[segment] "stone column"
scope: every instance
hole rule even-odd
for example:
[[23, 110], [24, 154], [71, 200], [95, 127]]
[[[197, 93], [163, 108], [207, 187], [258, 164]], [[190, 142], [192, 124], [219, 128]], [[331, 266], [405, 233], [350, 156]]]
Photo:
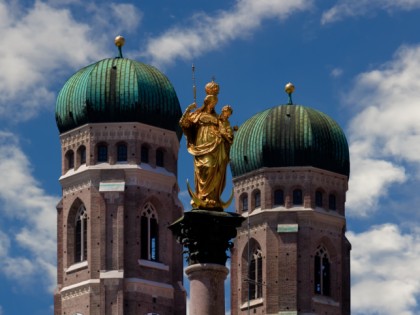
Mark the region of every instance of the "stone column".
[[225, 315], [225, 296], [224, 283], [229, 271], [225, 266], [217, 264], [194, 264], [189, 266], [184, 270], [190, 282], [190, 292], [189, 313], [192, 315]]
[[225, 265], [227, 258], [226, 251], [232, 248], [233, 244], [231, 241], [236, 235], [236, 228], [240, 226], [244, 218], [238, 214], [220, 211], [221, 212], [194, 209], [188, 212], [185, 212], [183, 216], [169, 226], [179, 242], [187, 249], [188, 261], [189, 266], [186, 268], [185, 272], [190, 281], [190, 315], [225, 315], [224, 282], [228, 273], [228, 270]]

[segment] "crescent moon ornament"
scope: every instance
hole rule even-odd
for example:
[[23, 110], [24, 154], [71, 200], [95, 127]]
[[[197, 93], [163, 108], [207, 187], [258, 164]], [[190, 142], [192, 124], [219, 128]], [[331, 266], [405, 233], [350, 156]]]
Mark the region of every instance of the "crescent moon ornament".
[[205, 203], [199, 198], [196, 195], [192, 190], [189, 183], [188, 178], [187, 180], [187, 186], [188, 192], [192, 200], [193, 205], [194, 205], [199, 208], [200, 206], [203, 207], [205, 206]]

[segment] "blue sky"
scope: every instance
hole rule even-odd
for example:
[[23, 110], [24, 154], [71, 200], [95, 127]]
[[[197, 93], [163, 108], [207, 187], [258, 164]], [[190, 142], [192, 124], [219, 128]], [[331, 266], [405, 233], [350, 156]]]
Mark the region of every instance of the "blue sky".
[[[183, 108], [192, 102], [191, 64], [195, 63], [198, 101], [204, 98], [203, 86], [214, 76], [220, 85], [219, 106], [229, 104], [234, 108], [232, 123], [238, 125], [257, 112], [288, 101], [283, 86], [290, 81], [296, 85], [293, 102], [321, 110], [335, 119], [345, 130], [350, 145], [351, 173], [347, 197], [348, 237], [352, 244], [352, 314], [420, 314], [420, 184], [420, 0], [255, 0], [199, 1], [188, 0], [138, 1], [98, 1], [60, 0], [42, 1], [0, 0], [0, 142], [0, 315], [31, 314], [52, 314], [52, 294], [55, 282], [55, 207], [61, 193], [58, 181], [61, 169], [59, 136], [54, 119], [55, 100], [58, 92], [69, 76], [82, 67], [99, 60], [118, 55], [112, 39], [119, 34], [125, 35], [124, 56], [157, 66], [173, 83]], [[185, 180], [192, 177], [192, 160], [187, 153], [182, 139], [179, 163], [180, 198], [187, 204]]]

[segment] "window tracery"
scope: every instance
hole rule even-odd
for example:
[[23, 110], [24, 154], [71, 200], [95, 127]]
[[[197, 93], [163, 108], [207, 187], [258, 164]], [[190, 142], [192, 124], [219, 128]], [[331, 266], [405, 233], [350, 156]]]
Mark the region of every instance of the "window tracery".
[[316, 294], [327, 296], [330, 296], [330, 262], [328, 253], [324, 246], [320, 245], [317, 249], [314, 259], [314, 286], [315, 284], [314, 290]]
[[154, 261], [158, 261], [159, 257], [158, 231], [158, 223], [156, 211], [153, 206], [149, 201], [144, 207], [141, 216], [140, 228], [141, 232], [141, 259], [149, 260]]
[[87, 260], [87, 249], [88, 245], [87, 238], [87, 212], [85, 207], [81, 204], [76, 215], [75, 230], [75, 262], [81, 262]]
[[257, 248], [252, 254], [249, 265], [248, 281], [249, 283], [249, 296], [251, 300], [263, 297], [262, 296], [262, 254], [261, 249]]

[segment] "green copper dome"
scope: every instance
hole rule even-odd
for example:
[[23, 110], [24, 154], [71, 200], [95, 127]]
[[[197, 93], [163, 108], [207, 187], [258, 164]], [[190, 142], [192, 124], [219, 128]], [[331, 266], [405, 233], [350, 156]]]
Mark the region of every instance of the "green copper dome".
[[253, 116], [242, 125], [237, 132], [231, 150], [231, 170], [234, 177], [265, 167], [312, 166], [344, 175], [349, 176], [349, 148], [344, 132], [333, 119], [319, 111], [299, 105], [281, 105], [264, 111]]
[[112, 58], [99, 61], [80, 70], [67, 81], [59, 93], [56, 104], [56, 121], [60, 133], [67, 131], [87, 123], [112, 122], [139, 122], [170, 130], [177, 132], [179, 139], [181, 134], [178, 122], [182, 114], [178, 98], [174, 89], [167, 77], [154, 67], [125, 58]]

